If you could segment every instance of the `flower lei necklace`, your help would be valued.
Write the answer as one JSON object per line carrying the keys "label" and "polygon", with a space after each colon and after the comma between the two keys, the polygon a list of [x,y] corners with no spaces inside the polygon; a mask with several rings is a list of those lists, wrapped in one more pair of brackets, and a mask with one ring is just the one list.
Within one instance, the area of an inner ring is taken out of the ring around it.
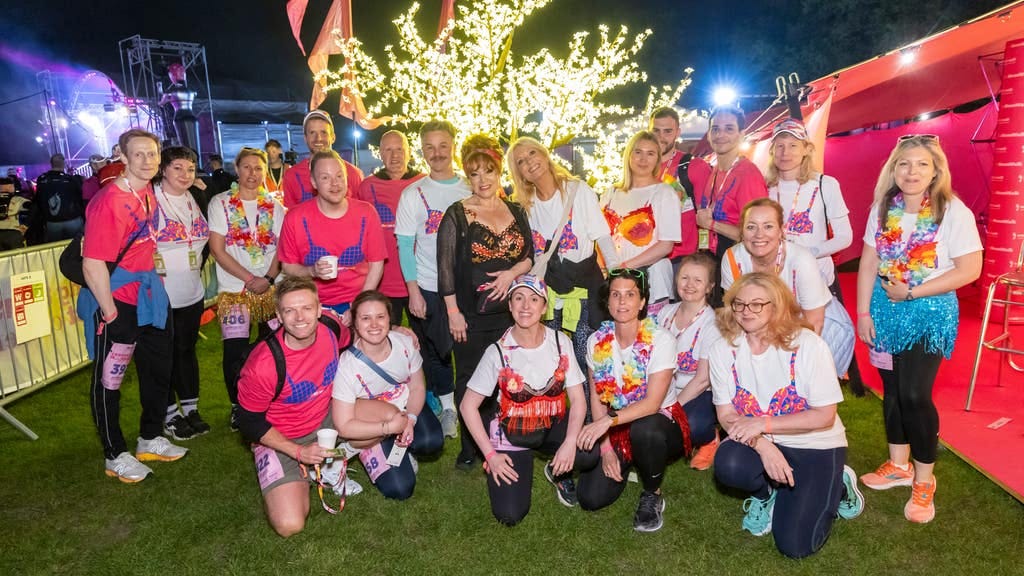
{"label": "flower lei necklace", "polygon": [[601,402],[616,410],[622,409],[634,402],[644,399],[647,393],[647,369],[651,356],[655,326],[653,320],[647,318],[642,320],[629,359],[623,362],[622,385],[620,386],[616,377],[614,368],[615,360],[612,347],[615,336],[613,320],[604,322],[596,333],[596,341],[593,353],[594,373],[594,384]]}
{"label": "flower lei necklace", "polygon": [[225,209],[228,225],[226,240],[229,245],[242,246],[254,258],[258,258],[265,253],[265,248],[276,243],[276,238],[273,230],[274,198],[265,188],[260,187],[257,194],[257,226],[255,232],[251,231],[237,184],[233,184]]}
{"label": "flower lei necklace", "polygon": [[938,227],[933,214],[930,196],[925,195],[917,216],[915,228],[907,242],[902,242],[903,232],[901,221],[904,215],[905,205],[902,193],[897,193],[893,199],[893,203],[887,214],[884,229],[878,230],[875,237],[877,252],[880,258],[879,274],[886,276],[896,278],[906,282],[912,287],[919,285],[935,270],[937,261],[936,247],[937,243],[936,238]]}

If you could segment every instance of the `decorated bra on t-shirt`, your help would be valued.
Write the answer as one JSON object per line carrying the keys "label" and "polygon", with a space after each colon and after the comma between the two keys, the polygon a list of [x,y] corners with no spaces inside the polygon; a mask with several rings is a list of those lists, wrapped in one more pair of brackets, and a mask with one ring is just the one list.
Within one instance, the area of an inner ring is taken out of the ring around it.
{"label": "decorated bra on t-shirt", "polygon": [[734,379],[735,389],[732,404],[739,414],[750,417],[761,417],[767,415],[777,416],[796,413],[808,410],[809,406],[806,400],[798,394],[795,378],[795,367],[797,352],[795,349],[790,356],[790,383],[784,388],[778,389],[772,397],[767,411],[762,410],[757,398],[750,392],[740,385],[736,365],[736,352],[733,351],[732,375]]}
{"label": "decorated bra on t-shirt", "polygon": [[[188,242],[195,240],[207,239],[209,235],[208,223],[197,213],[192,221],[191,234],[182,221],[185,219],[176,214],[169,214],[159,203],[156,208],[163,217],[164,223],[163,228],[157,228],[156,237],[156,242]],[[189,217],[193,216],[191,200],[189,202]]]}
{"label": "decorated bra on t-shirt", "polygon": [[[510,222],[502,231],[496,234],[487,226],[475,220],[470,223],[470,227],[475,226],[484,233],[473,236],[470,247],[471,259],[473,263],[479,263],[502,259],[511,261],[516,259],[522,252],[525,241],[515,221]],[[467,214],[475,216],[473,211],[466,207]]]}
{"label": "decorated bra on t-shirt", "polygon": [[378,201],[375,189],[374,184],[370,184],[370,190],[373,200],[372,202],[379,216],[383,228],[395,228],[396,220],[393,210],[385,203]]}
{"label": "decorated bra on t-shirt", "polygon": [[815,186],[807,208],[802,211],[797,211],[796,208],[799,197],[799,188],[794,198],[786,228],[786,232],[795,235],[812,234],[814,230],[814,225],[811,219],[810,214],[819,192],[819,187]]}
{"label": "decorated bra on t-shirt", "polygon": [[694,336],[688,349],[678,353],[677,360],[677,370],[682,373],[691,374],[695,373],[697,369],[698,363],[697,359],[694,357],[693,352],[700,335],[702,328],[698,328]]}
{"label": "decorated bra on t-shirt", "polygon": [[443,212],[441,211],[432,209],[428,203],[422,191],[422,188],[418,186],[417,191],[425,207],[428,216],[424,226],[424,232],[428,235],[436,234],[438,232],[443,216]]}
{"label": "decorated bra on t-shirt", "polygon": [[[324,369],[322,381],[318,384],[310,380],[294,381],[290,375],[286,374],[287,381],[289,385],[289,394],[281,400],[286,404],[300,404],[306,402],[311,398],[320,390],[327,390],[333,385],[339,362],[336,354],[334,358]],[[337,350],[338,342],[333,333],[329,333],[332,350]]]}
{"label": "decorated bra on t-shirt", "polygon": [[[563,230],[562,236],[559,240],[558,253],[563,254],[570,250],[577,249],[579,245],[579,241],[572,228],[572,214],[570,211],[570,216]],[[538,230],[532,230],[532,234],[535,253],[538,256],[544,252],[548,242]]]}
{"label": "decorated bra on t-shirt", "polygon": [[[361,220],[359,238],[355,244],[347,248],[338,255],[338,266],[339,270],[353,268],[364,261],[365,257],[362,248],[362,244],[365,231],[366,219],[364,216]],[[303,217],[303,225],[307,238],[309,249],[303,260],[303,264],[307,266],[313,266],[321,258],[332,254],[327,249],[316,244],[313,240],[310,231],[308,221]]]}
{"label": "decorated bra on t-shirt", "polygon": [[525,378],[511,367],[506,351],[499,344],[509,335],[510,328],[494,345],[498,350],[502,365],[498,375],[498,386],[501,394],[499,418],[502,426],[510,433],[528,433],[537,430],[550,428],[553,420],[563,417],[566,409],[565,388],[566,372],[568,368],[568,356],[562,353],[559,335],[555,333],[556,344],[559,360],[555,371],[543,388],[537,391],[526,382]]}
{"label": "decorated bra on t-shirt", "polygon": [[268,247],[277,245],[277,238],[274,232],[273,220],[275,208],[275,203],[272,195],[263,188],[259,189],[256,200],[257,204],[257,224],[255,232],[251,230],[242,200],[240,196],[237,184],[233,184],[227,201],[223,205],[228,227],[225,239],[227,245],[242,247],[254,261],[261,261]]}
{"label": "decorated bra on t-shirt", "polygon": [[613,236],[621,237],[638,247],[649,245],[653,238],[656,225],[652,206],[648,204],[631,211],[623,217],[608,205],[603,208],[602,212]]}

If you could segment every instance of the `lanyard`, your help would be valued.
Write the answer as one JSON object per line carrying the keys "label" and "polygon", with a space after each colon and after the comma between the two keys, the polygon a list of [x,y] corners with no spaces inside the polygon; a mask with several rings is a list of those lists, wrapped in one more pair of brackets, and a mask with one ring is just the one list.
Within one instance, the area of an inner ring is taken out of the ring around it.
{"label": "lanyard", "polygon": [[703,205],[702,208],[706,208],[710,206],[713,210],[714,206],[716,193],[721,191],[728,179],[731,172],[735,167],[741,158],[737,157],[727,171],[725,171],[721,187],[717,187],[718,174],[722,171],[717,166],[713,171],[713,177],[710,183],[710,191],[704,195],[709,199],[709,205]]}
{"label": "lanyard", "polygon": [[149,236],[149,238],[155,242],[156,240],[153,230],[151,219],[151,214],[149,202],[149,196],[147,195],[145,203],[133,186],[127,176],[123,176],[123,178],[128,190],[143,208],[146,215],[145,222],[146,220],[146,226]]}
{"label": "lanyard", "polygon": [[[192,228],[194,224],[194,214],[191,198],[186,198],[189,218],[187,222],[178,214],[176,209],[166,192],[161,188],[161,193],[165,199],[167,206],[175,220],[183,226],[187,239],[189,249],[192,249],[193,241]],[[165,221],[168,211],[164,211]]]}

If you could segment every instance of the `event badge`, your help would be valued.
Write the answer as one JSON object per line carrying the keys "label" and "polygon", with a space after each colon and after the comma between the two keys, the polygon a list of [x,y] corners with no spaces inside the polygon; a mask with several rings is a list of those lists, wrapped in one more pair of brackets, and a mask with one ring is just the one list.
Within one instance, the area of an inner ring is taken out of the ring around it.
{"label": "event badge", "polygon": [[893,371],[893,362],[892,355],[886,352],[878,351],[873,348],[869,348],[869,361],[872,366],[882,370]]}
{"label": "event badge", "polygon": [[163,256],[159,253],[154,253],[153,259],[154,263],[155,272],[159,275],[166,275],[167,273],[165,262]]}
{"label": "event badge", "polygon": [[387,458],[387,463],[391,466],[396,467],[400,466],[405,455],[408,447],[400,445],[396,442],[393,446]]}
{"label": "event badge", "polygon": [[195,250],[188,250],[188,258],[189,266],[190,270],[195,271],[200,270],[200,258]]}
{"label": "event badge", "polygon": [[698,249],[703,250],[707,250],[710,248],[709,233],[708,229],[702,228],[698,228]]}

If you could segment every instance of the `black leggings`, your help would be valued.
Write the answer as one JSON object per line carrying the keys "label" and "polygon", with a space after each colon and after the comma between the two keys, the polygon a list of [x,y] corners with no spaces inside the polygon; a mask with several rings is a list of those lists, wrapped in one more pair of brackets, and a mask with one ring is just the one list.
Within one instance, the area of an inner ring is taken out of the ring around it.
{"label": "black leggings", "polygon": [[[461,406],[462,400],[466,392],[468,383],[486,348],[496,342],[505,332],[507,325],[500,328],[487,330],[467,330],[465,342],[455,342],[453,346],[455,370],[455,396],[456,406]],[[462,414],[459,414],[461,448],[457,460],[468,460],[477,454],[478,450],[464,422]],[[480,409],[481,417],[484,422],[488,422],[495,407],[494,395],[482,403]]]}
{"label": "black leggings", "polygon": [[[498,521],[507,526],[512,526],[520,522],[530,511],[534,461],[534,450],[512,451],[498,450],[499,454],[504,454],[511,458],[513,467],[518,475],[518,480],[510,484],[504,482],[499,486],[491,475],[487,475],[488,492],[493,515]],[[536,452],[549,456],[553,456],[565,440],[568,417],[564,417],[553,423]],[[574,470],[590,470],[595,468],[599,462],[599,446],[596,445],[586,452],[576,448]],[[561,477],[571,477],[572,471]]]}
{"label": "black leggings", "polygon": [[883,409],[887,440],[889,444],[910,445],[913,457],[916,461],[926,464],[934,463],[936,459],[939,425],[938,414],[932,396],[935,379],[943,356],[926,352],[923,344],[919,343],[901,353],[893,355],[893,370],[879,370],[883,383]]}
{"label": "black leggings", "polygon": [[644,490],[654,492],[660,488],[667,465],[681,457],[685,451],[682,435],[678,425],[666,416],[659,412],[630,422],[630,438],[633,462],[627,464],[620,459],[622,482],[617,482],[606,476],[602,467],[598,466],[581,474],[577,489],[577,494],[581,508],[585,510],[598,510],[615,502],[624,490],[629,469],[635,465]]}
{"label": "black leggings", "polygon": [[844,490],[842,475],[846,459],[846,448],[820,449],[796,449],[776,444],[793,470],[794,486],[776,486],[766,475],[760,455],[753,448],[727,439],[720,446],[716,453],[714,468],[715,477],[721,483],[763,500],[769,496],[772,489],[777,490],[772,521],[772,532],[777,549],[787,557],[802,558],[815,553],[828,539]]}
{"label": "black leggings", "polygon": [[201,317],[204,308],[202,299],[193,304],[179,308],[172,309],[173,327],[173,350],[171,376],[171,388],[168,398],[168,407],[176,405],[176,400],[197,400],[199,393],[199,367],[196,350]]}

